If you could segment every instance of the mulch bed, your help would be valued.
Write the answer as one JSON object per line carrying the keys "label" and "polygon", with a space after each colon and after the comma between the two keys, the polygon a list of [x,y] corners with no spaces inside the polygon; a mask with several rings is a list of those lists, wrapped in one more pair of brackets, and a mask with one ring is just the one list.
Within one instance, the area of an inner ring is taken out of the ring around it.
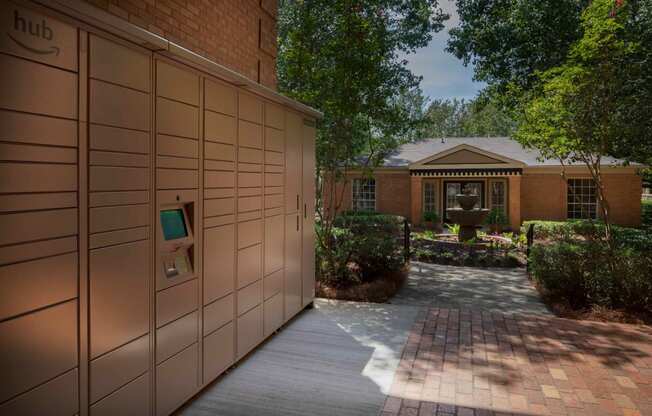
{"label": "mulch bed", "polygon": [[390,273],[371,282],[339,288],[329,286],[319,281],[316,283],[316,296],[322,298],[361,302],[384,303],[394,296],[402,286],[407,277],[408,272],[407,267],[403,270],[395,273]]}

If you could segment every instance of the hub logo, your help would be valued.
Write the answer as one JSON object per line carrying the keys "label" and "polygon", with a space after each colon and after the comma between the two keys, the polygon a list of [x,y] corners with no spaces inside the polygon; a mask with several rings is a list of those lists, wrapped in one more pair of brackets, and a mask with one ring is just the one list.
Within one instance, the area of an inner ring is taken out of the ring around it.
{"label": "hub logo", "polygon": [[[54,40],[54,31],[47,24],[45,19],[43,19],[39,22],[35,22],[24,16],[21,16],[18,10],[14,10],[14,22],[13,31],[39,40],[52,41]],[[21,47],[35,54],[46,55],[53,54],[58,57],[60,50],[57,46],[50,46],[49,48],[43,49],[30,46],[19,40],[9,32],[7,36],[14,42]]]}

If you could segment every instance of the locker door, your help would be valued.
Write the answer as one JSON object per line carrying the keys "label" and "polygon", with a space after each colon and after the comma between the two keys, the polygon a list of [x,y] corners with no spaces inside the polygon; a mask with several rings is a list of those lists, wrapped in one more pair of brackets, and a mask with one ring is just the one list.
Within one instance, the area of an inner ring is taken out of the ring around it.
{"label": "locker door", "polygon": [[301,310],[302,302],[301,256],[302,252],[301,233],[302,222],[301,217],[301,174],[301,146],[303,123],[301,116],[291,112],[287,112],[286,125],[286,172],[285,181],[286,185],[285,254],[285,265],[286,269],[285,278],[285,320],[289,319]]}
{"label": "locker door", "polygon": [[316,131],[314,123],[306,120],[303,125],[302,156],[302,179],[303,201],[303,211],[302,216],[303,220],[302,243],[302,287],[303,297],[302,306],[305,306],[313,301],[315,290],[315,232],[314,228],[315,208],[315,137]]}

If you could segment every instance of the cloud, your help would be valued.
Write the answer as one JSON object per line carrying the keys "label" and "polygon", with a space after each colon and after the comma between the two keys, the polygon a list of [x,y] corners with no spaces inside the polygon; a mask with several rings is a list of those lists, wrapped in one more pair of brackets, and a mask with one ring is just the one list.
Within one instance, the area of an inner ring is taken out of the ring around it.
{"label": "cloud", "polygon": [[441,0],[440,5],[446,13],[450,14],[451,18],[446,23],[446,28],[440,32],[436,33],[428,46],[419,50],[416,53],[401,57],[408,61],[408,66],[415,74],[423,77],[421,84],[424,93],[432,98],[464,98],[469,99],[475,97],[479,91],[483,89],[486,84],[473,81],[473,67],[464,67],[463,62],[445,50],[449,36],[448,31],[459,23],[459,19],[454,1],[450,0]]}

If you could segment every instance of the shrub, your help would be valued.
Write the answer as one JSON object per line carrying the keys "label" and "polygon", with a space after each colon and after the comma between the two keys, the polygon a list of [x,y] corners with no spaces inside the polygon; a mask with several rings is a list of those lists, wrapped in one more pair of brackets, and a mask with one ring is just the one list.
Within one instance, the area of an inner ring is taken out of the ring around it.
{"label": "shrub", "polygon": [[642,226],[645,228],[651,229],[652,231],[652,200],[644,200],[643,199],[641,209],[642,207]]}
{"label": "shrub", "polygon": [[460,225],[458,224],[446,224],[446,226],[450,233],[455,235],[459,235],[460,229]]}
{"label": "shrub", "polygon": [[507,217],[502,209],[492,208],[485,220],[485,223],[489,225],[504,225],[509,223]]}
{"label": "shrub", "polygon": [[[334,248],[333,253],[328,253],[320,247],[317,251],[317,264],[321,280],[334,286],[343,286],[372,281],[388,273],[395,273],[403,268],[405,261],[403,249],[403,236],[404,218],[399,216],[371,213],[361,213],[357,212],[344,214],[337,217],[334,222]],[[336,270],[336,273],[323,273],[327,270]],[[332,267],[327,267],[324,262],[328,262]]]}
{"label": "shrub", "polygon": [[564,239],[550,244],[538,244],[533,246],[530,255],[530,269],[533,276],[548,296],[557,300],[563,300],[576,310],[592,306],[601,306],[616,309],[625,309],[633,311],[652,311],[652,260],[646,252],[627,247],[618,247],[613,254],[602,240],[582,240]]}
{"label": "shrub", "polygon": [[426,222],[439,223],[440,219],[439,215],[434,211],[426,211],[423,215],[423,220]]}

